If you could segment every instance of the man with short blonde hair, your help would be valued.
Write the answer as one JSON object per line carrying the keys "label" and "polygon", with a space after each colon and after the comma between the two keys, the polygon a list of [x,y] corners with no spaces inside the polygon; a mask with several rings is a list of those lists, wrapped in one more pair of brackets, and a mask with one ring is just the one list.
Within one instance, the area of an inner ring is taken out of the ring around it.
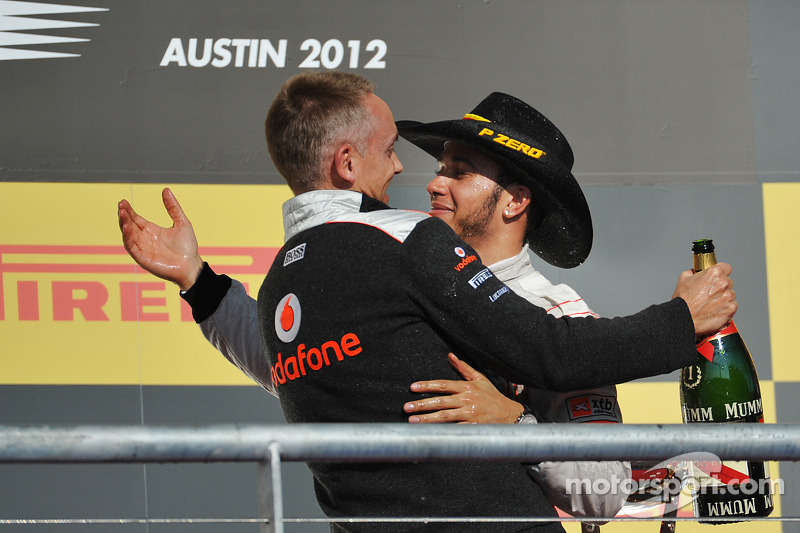
{"label": "man with short blonde hair", "polygon": [[[201,260],[191,225],[173,195],[166,189],[162,197],[175,226],[163,229],[138,216],[127,201],[119,202],[119,220],[126,249],[143,268],[179,285],[205,335],[229,359],[262,386],[277,393],[288,422],[404,422],[402,404],[415,398],[407,384],[423,377],[455,374],[441,355],[456,350],[510,380],[562,389],[628,380],[677,369],[695,361],[695,335],[718,331],[737,311],[728,265],[721,263],[692,276],[688,271],[680,276],[673,299],[631,316],[609,320],[564,322],[557,320],[514,294],[485,268],[471,247],[459,239],[445,223],[422,213],[393,210],[383,203],[390,180],[403,169],[394,149],[398,133],[389,106],[370,90],[360,101],[373,126],[362,150],[356,130],[330,142],[319,164],[308,162],[321,175],[302,185],[295,181],[309,154],[298,148],[273,153],[297,195],[283,205],[286,243],[277,256],[254,303],[240,283],[216,274]],[[425,521],[424,517],[550,517],[553,522],[496,522],[494,531],[563,531],[554,512],[519,463],[467,463],[311,463],[318,502],[327,516],[342,519],[331,527],[335,531],[408,531],[409,525],[400,521],[350,522],[347,517],[420,517],[414,528],[421,531],[484,531],[484,523]]]}
{"label": "man with short blonde hair", "polygon": [[278,170],[296,195],[318,188],[326,173],[325,163],[332,155],[332,147],[342,142],[350,141],[355,143],[355,148],[363,152],[366,148],[366,142],[372,133],[372,122],[362,100],[375,91],[375,85],[364,77],[349,73],[332,71],[320,73],[305,73],[294,77],[284,84],[270,106],[265,123],[265,134],[270,155]]}

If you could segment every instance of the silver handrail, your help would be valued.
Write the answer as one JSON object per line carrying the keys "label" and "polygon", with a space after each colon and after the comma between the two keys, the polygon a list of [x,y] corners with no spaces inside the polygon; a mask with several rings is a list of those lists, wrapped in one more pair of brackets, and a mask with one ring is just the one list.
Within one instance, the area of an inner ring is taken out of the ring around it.
{"label": "silver handrail", "polygon": [[282,533],[284,529],[280,462],[284,461],[393,462],[479,461],[606,460],[620,459],[661,461],[668,457],[701,451],[714,454],[722,459],[743,460],[800,460],[800,425],[776,424],[681,424],[660,425],[612,424],[466,425],[349,424],[292,424],[288,425],[222,425],[197,427],[167,426],[0,426],[0,463],[137,463],[162,462],[259,462],[259,489],[267,503],[260,511],[264,520],[263,531]]}
{"label": "silver handrail", "polygon": [[489,461],[594,460],[630,459],[635,460],[660,460],[665,457],[699,451],[712,453],[723,459],[800,460],[800,425],[782,424],[680,424],[659,425],[613,424],[465,425],[353,424],[290,424],[286,425],[221,425],[196,427],[164,426],[0,426],[0,463],[55,463],[261,461],[270,460],[269,444],[277,443],[283,461],[422,461],[473,460]]}

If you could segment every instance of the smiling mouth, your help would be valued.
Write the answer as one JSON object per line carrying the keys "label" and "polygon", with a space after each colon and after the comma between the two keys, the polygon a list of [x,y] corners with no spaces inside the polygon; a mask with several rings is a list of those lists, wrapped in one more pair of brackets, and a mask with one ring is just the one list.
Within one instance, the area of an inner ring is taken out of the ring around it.
{"label": "smiling mouth", "polygon": [[432,216],[440,217],[452,212],[452,208],[438,204],[431,204],[429,214]]}

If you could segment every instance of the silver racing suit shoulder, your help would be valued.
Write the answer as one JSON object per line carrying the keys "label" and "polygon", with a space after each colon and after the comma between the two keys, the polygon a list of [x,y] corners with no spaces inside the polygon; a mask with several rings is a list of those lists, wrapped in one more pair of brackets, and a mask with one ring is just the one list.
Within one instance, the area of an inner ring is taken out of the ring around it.
{"label": "silver racing suit shoulder", "polygon": [[417,211],[394,209],[381,209],[369,211],[360,211],[365,196],[358,192],[334,190],[318,190],[297,195],[283,204],[285,242],[302,232],[322,224],[337,223],[354,223],[372,226],[403,243],[420,221],[431,218],[429,214]]}

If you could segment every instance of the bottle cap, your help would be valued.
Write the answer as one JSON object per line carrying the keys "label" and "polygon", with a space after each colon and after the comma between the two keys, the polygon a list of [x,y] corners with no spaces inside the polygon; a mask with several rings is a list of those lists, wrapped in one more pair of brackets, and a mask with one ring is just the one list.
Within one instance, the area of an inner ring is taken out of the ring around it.
{"label": "bottle cap", "polygon": [[694,254],[710,253],[714,252],[715,248],[712,239],[700,239],[693,242],[692,250]]}

